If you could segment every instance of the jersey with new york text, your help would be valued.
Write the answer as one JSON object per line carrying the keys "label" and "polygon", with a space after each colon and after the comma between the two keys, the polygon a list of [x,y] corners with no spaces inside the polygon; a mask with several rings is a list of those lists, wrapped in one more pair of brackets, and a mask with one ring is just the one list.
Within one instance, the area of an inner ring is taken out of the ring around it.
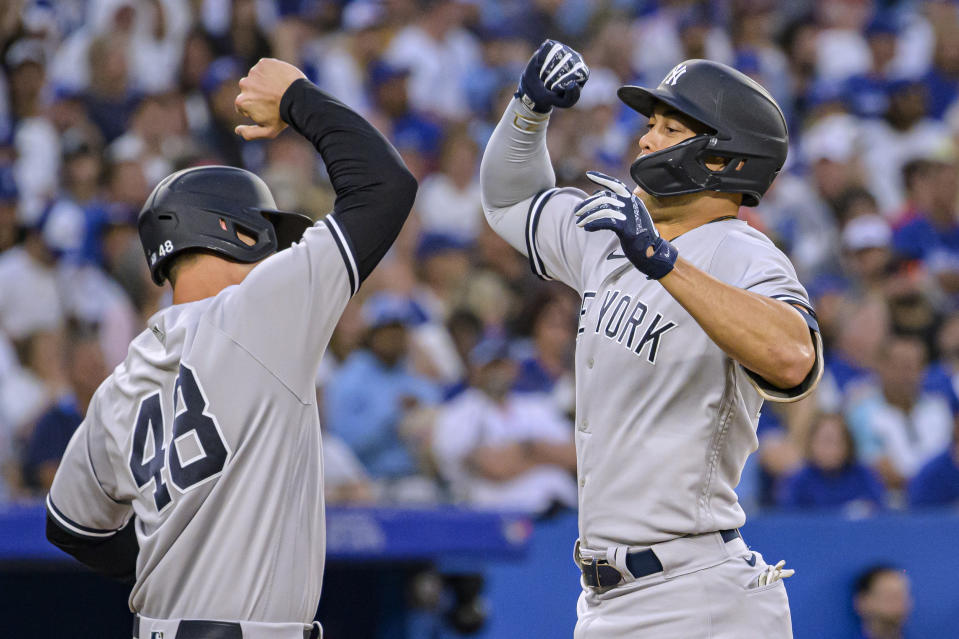
{"label": "jersey with new york text", "polygon": [[[572,211],[587,195],[576,189],[548,189],[532,199],[527,217],[526,250],[532,269],[543,278],[560,280],[576,290],[582,297],[576,348],[576,446],[578,459],[580,540],[588,547],[601,548],[613,545],[645,546],[680,536],[736,528],[746,523],[735,490],[748,455],[757,448],[756,426],[764,397],[785,401],[806,394],[818,378],[821,362],[818,333],[813,333],[818,362],[803,385],[781,392],[727,356],[658,281],[648,279],[625,258],[616,235],[605,231],[589,233],[577,227]],[[724,219],[700,226],[671,241],[682,258],[727,284],[781,300],[804,309],[811,327],[816,327],[808,297],[787,257],[765,236],[740,219]]]}
{"label": "jersey with new york text", "polygon": [[325,536],[321,439],[313,379],[335,325],[360,280],[352,247],[333,213],[307,230],[301,241],[258,264],[240,284],[226,288],[214,297],[169,307],[150,318],[147,329],[133,340],[127,357],[96,391],[85,419],[70,442],[48,498],[48,509],[58,524],[77,535],[94,538],[110,536],[134,515],[139,551],[130,609],[151,618],[188,618],[311,623],[319,599],[324,566]]}

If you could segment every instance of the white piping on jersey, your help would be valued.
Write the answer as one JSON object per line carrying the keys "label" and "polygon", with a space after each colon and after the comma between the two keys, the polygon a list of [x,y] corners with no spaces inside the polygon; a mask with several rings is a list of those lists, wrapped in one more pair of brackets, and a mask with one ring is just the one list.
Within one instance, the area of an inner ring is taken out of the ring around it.
{"label": "white piping on jersey", "polygon": [[548,275],[545,268],[545,265],[539,256],[536,244],[535,231],[538,225],[538,218],[542,210],[546,203],[559,189],[554,188],[543,191],[531,204],[527,219],[527,244],[531,268],[536,275],[545,280],[552,280],[553,278]]}
{"label": "white piping on jersey", "polygon": [[351,293],[355,293],[359,286],[360,280],[358,269],[352,252],[344,234],[334,217],[330,214],[323,219],[336,236],[343,248],[347,259],[347,265],[352,274],[352,279],[355,285]]}
{"label": "white piping on jersey", "polygon": [[720,455],[729,427],[729,421],[734,409],[734,402],[737,386],[736,366],[739,365],[733,360],[727,358],[725,389],[719,407],[719,414],[718,429],[714,434],[711,444],[703,481],[703,486],[700,496],[700,511],[708,523],[709,529],[703,529],[704,521],[697,521],[696,530],[700,532],[710,532],[714,524],[711,508],[711,484]]}
{"label": "white piping on jersey", "polygon": [[111,537],[116,534],[117,530],[101,531],[95,531],[84,528],[78,528],[79,524],[75,524],[60,513],[53,503],[49,493],[46,499],[47,510],[62,527],[77,535],[95,538],[102,538]]}

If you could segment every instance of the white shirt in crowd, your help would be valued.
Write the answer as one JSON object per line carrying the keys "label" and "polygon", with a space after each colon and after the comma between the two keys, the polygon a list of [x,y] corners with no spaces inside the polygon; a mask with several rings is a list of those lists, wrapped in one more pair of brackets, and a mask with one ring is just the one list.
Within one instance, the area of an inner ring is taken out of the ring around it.
{"label": "white shirt in crowd", "polygon": [[545,511],[555,501],[575,508],[577,497],[577,483],[570,472],[558,466],[542,464],[512,479],[500,481],[483,478],[469,464],[470,455],[481,446],[501,446],[529,440],[546,440],[559,443],[572,442],[571,427],[558,413],[548,396],[511,394],[504,405],[499,405],[481,391],[472,388],[463,392],[444,407],[438,417],[433,440],[433,454],[442,477],[448,481],[455,500],[477,507],[515,509],[536,513]]}
{"label": "white shirt in crowd", "polygon": [[888,403],[878,389],[851,404],[848,420],[856,441],[860,460],[871,464],[886,456],[897,472],[907,479],[913,477],[928,460],[944,451],[950,443],[953,429],[953,416],[947,399],[940,394],[922,393],[908,414]]}

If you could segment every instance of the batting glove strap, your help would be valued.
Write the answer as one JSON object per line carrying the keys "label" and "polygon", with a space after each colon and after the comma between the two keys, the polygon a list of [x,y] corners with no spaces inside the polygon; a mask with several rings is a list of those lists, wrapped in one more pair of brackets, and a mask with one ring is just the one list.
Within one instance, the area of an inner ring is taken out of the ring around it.
{"label": "batting glove strap", "polygon": [[[628,247],[626,242],[621,241],[625,256],[635,267],[646,275],[648,279],[658,280],[673,270],[678,254],[676,248],[669,242],[661,237],[650,243],[642,242],[642,246]],[[651,255],[647,256],[649,246],[654,247]]]}
{"label": "batting glove strap", "polygon": [[546,40],[532,56],[520,79],[518,89],[514,96],[518,98],[531,110],[538,113],[549,113],[554,105],[565,109],[572,106],[579,100],[580,91],[589,77],[589,70],[579,53],[564,44],[551,40]]}
{"label": "batting glove strap", "polygon": [[607,175],[591,171],[586,174],[588,179],[605,189],[582,201],[574,210],[577,225],[587,231],[610,230],[617,235],[625,255],[633,265],[650,279],[660,279],[674,268],[678,253],[675,247],[660,236],[646,207],[640,199],[633,194],[623,182]]}

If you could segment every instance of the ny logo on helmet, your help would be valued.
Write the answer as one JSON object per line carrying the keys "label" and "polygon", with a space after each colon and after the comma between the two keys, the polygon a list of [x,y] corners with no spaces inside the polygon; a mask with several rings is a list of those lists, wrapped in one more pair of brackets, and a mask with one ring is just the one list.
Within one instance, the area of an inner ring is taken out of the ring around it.
{"label": "ny logo on helmet", "polygon": [[671,70],[663,80],[661,84],[666,85],[675,86],[680,76],[682,76],[687,70],[686,64],[681,64]]}

